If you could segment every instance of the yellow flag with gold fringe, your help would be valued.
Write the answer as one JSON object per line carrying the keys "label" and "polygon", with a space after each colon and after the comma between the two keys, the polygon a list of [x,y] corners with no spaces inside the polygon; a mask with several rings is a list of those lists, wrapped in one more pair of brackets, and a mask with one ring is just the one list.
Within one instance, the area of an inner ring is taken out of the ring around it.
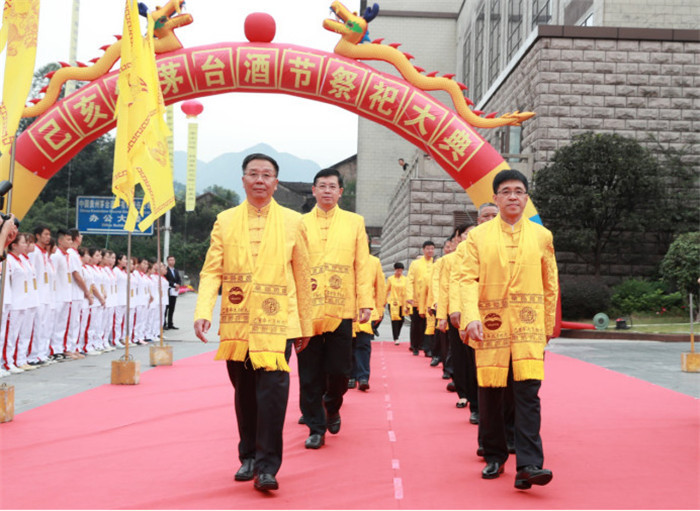
{"label": "yellow flag with gold fringe", "polygon": [[0,30],[0,52],[6,48],[2,100],[0,104],[0,153],[5,153],[11,148],[32,83],[35,62],[38,30],[40,0],[5,0],[3,9],[2,26]]}
{"label": "yellow flag with gold fringe", "polygon": [[115,208],[122,199],[130,207],[124,229],[134,231],[137,218],[137,211],[133,203],[135,186],[140,184],[144,192],[143,205],[150,203],[152,213],[138,224],[139,229],[144,231],[158,218],[174,206],[173,175],[168,148],[168,137],[170,133],[165,118],[165,107],[158,77],[153,41],[154,19],[148,14],[148,28],[146,38],[142,37],[139,22],[139,13],[136,0],[126,0],[124,26],[122,39],[117,108],[115,112],[117,119],[112,190],[115,195]]}

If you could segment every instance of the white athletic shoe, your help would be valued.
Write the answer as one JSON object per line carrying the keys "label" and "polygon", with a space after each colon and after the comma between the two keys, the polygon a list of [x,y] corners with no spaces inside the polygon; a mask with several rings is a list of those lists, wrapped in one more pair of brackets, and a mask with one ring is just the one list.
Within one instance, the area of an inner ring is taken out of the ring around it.
{"label": "white athletic shoe", "polygon": [[91,349],[86,352],[86,354],[89,356],[94,356],[101,355],[103,352],[99,350],[95,349]]}
{"label": "white athletic shoe", "polygon": [[104,352],[111,352],[116,350],[116,348],[112,346],[108,346],[103,348],[102,348]]}
{"label": "white athletic shoe", "polygon": [[125,345],[121,342],[116,340],[114,346],[119,349],[124,349],[125,347]]}
{"label": "white athletic shoe", "polygon": [[11,373],[3,368],[0,368],[0,378],[7,376],[9,376]]}
{"label": "white athletic shoe", "polygon": [[19,374],[24,372],[24,370],[13,365],[10,365],[9,368],[9,372],[12,374]]}

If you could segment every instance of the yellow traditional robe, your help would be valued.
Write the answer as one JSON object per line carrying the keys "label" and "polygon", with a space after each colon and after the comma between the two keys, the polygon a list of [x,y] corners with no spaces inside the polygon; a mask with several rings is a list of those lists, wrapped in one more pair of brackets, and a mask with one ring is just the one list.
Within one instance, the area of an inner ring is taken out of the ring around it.
{"label": "yellow traditional robe", "polygon": [[367,271],[371,272],[372,280],[372,294],[374,302],[373,308],[369,322],[363,323],[355,322],[355,332],[360,331],[371,334],[373,334],[372,323],[378,320],[382,317],[387,295],[383,270],[379,258],[370,254],[368,260]]}
{"label": "yellow traditional robe", "polygon": [[222,299],[219,334],[221,342],[215,359],[243,361],[249,358],[254,368],[290,371],[284,356],[287,339],[312,335],[310,265],[306,232],[300,214],[280,206],[274,200],[259,211],[246,201],[219,214],[212,230],[210,246],[201,272],[195,318],[210,321],[220,286]]}
{"label": "yellow traditional robe", "polygon": [[336,206],[326,213],[317,206],[310,212],[302,216],[302,220],[307,230],[312,270],[313,329],[314,335],[335,331],[343,319],[354,319],[358,309],[363,308],[373,309],[374,305],[371,288],[372,274],[365,269],[368,263],[369,251],[363,216],[343,210]]}
{"label": "yellow traditional robe", "polygon": [[407,278],[402,275],[398,278],[394,275],[390,275],[387,279],[386,285],[388,293],[388,301],[390,309],[391,318],[394,322],[402,319],[398,312],[402,306],[404,315],[408,315],[406,300],[406,288]]}
{"label": "yellow traditional robe", "polygon": [[428,297],[428,291],[431,281],[433,262],[433,258],[427,259],[422,255],[411,263],[407,277],[407,300],[414,300],[413,308],[418,310],[419,314],[425,315],[428,307],[427,301]]}
{"label": "yellow traditional robe", "polygon": [[506,387],[509,364],[512,357],[514,380],[519,381],[530,379],[544,380],[544,350],[548,336],[553,335],[558,289],[558,275],[551,231],[523,217],[513,227],[499,217],[470,230],[467,240],[459,245],[456,258],[461,304],[461,320],[460,329],[464,330],[471,321],[479,320],[483,323],[484,341],[469,340],[469,345],[475,349],[478,381],[481,387]]}
{"label": "yellow traditional robe", "polygon": [[453,252],[444,256],[440,259],[441,263],[437,287],[438,292],[436,315],[437,320],[448,319],[450,314],[457,311],[455,309],[459,302],[458,295],[455,290],[459,286],[451,286],[451,276],[453,273],[453,269],[456,253]]}

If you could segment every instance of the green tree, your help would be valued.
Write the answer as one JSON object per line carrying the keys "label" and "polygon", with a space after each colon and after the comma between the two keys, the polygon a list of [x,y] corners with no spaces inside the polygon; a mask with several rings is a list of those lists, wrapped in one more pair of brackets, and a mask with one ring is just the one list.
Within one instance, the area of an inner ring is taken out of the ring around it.
{"label": "green tree", "polygon": [[536,173],[531,195],[545,224],[553,231],[558,249],[577,253],[583,260],[593,265],[595,276],[600,276],[602,254],[609,245],[622,237],[623,232],[643,232],[657,220],[649,212],[654,211],[663,185],[657,161],[651,153],[634,140],[614,134],[585,133],[574,138],[572,143],[556,151],[551,164]]}
{"label": "green tree", "polygon": [[673,242],[661,263],[660,270],[664,281],[676,287],[681,293],[684,300],[687,300],[689,294],[693,293],[697,298],[699,289],[698,280],[700,276],[700,232],[691,232],[680,234]]}

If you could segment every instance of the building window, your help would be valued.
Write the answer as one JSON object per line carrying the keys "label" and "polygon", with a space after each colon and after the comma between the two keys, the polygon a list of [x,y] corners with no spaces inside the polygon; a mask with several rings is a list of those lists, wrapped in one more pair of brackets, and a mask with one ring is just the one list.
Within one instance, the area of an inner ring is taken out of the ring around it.
{"label": "building window", "polygon": [[489,61],[488,78],[490,84],[494,82],[499,73],[500,48],[501,30],[500,0],[491,0],[490,21]]}
{"label": "building window", "polygon": [[521,32],[523,13],[523,0],[509,0],[508,30],[507,51],[507,59],[510,60],[519,48],[521,43]]}
{"label": "building window", "polygon": [[593,19],[593,13],[591,13],[582,21],[581,26],[585,26],[583,27],[590,26],[594,26]]}
{"label": "building window", "polygon": [[550,4],[550,0],[532,0],[532,26],[533,30],[537,25],[549,24],[551,19]]}
{"label": "building window", "polygon": [[475,23],[474,68],[474,94],[473,101],[478,102],[484,91],[483,82],[484,44],[485,7],[483,1],[478,9]]}
{"label": "building window", "polygon": [[[505,126],[500,133],[500,151],[502,155],[517,155],[521,153],[521,142],[522,128],[519,126]],[[520,161],[518,157],[511,157],[507,160],[511,162],[516,162]]]}
{"label": "building window", "polygon": [[470,80],[471,76],[469,71],[472,57],[471,52],[471,32],[466,32],[463,48],[463,83],[470,87]]}

